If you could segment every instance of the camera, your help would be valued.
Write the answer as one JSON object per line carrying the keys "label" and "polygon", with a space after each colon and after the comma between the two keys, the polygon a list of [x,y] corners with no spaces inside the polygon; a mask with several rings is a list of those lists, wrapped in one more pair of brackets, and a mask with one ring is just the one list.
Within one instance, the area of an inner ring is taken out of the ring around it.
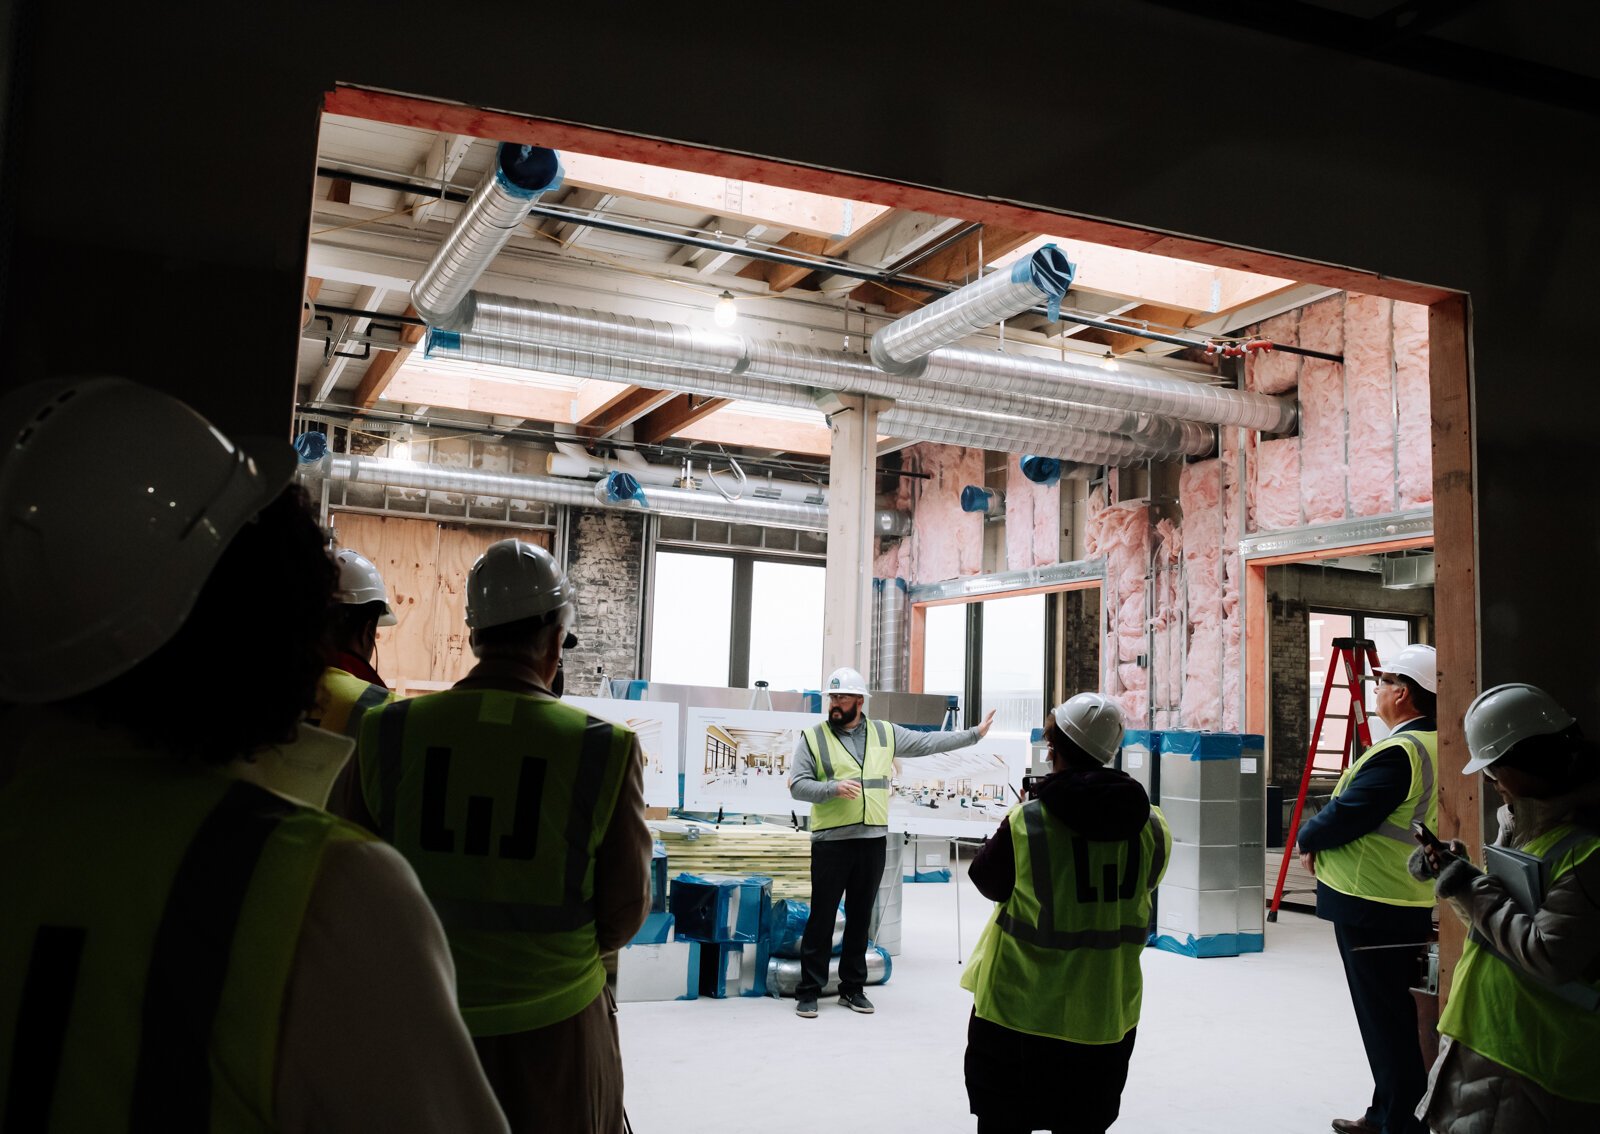
{"label": "camera", "polygon": [[1042,775],[1030,775],[1023,776],[1021,792],[1022,798],[1026,800],[1037,798],[1036,787],[1043,782],[1046,777]]}

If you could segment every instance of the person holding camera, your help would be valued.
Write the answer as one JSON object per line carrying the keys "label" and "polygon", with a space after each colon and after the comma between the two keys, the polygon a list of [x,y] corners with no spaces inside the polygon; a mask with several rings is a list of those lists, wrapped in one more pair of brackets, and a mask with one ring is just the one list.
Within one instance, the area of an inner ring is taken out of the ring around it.
{"label": "person holding camera", "polygon": [[1527,684],[1505,684],[1479,694],[1463,721],[1470,755],[1464,774],[1482,771],[1510,808],[1511,825],[1501,838],[1515,853],[1495,857],[1535,868],[1543,886],[1518,897],[1517,878],[1493,866],[1488,874],[1471,865],[1459,840],[1446,847],[1426,843],[1411,854],[1409,866],[1415,878],[1435,881],[1435,891],[1471,929],[1440,1022],[1440,1053],[1418,1112],[1438,1134],[1513,1134],[1600,1129],[1600,1079],[1595,1073],[1600,1041],[1600,761],[1571,716],[1545,691]]}
{"label": "person holding camera", "polygon": [[[1152,894],[1166,870],[1173,840],[1165,820],[1138,782],[1109,766],[1121,746],[1124,725],[1117,703],[1100,693],[1084,693],[1055,708],[1045,723],[1052,773],[1034,783],[1028,799],[1011,810],[1004,827],[981,847],[970,866],[970,880],[997,906],[967,965],[960,984],[974,994],[965,1059],[966,1086],[980,1134],[1048,1130],[1100,1134],[1117,1119],[1142,1001],[1141,956],[1147,939]],[[1017,1090],[1019,1068],[1048,1068],[1057,1079],[1049,1091]]]}
{"label": "person holding camera", "polygon": [[1426,1089],[1426,1070],[1419,1037],[1415,1002],[1410,991],[1417,978],[1419,953],[1432,935],[1433,891],[1408,873],[1407,863],[1413,846],[1411,823],[1437,827],[1436,655],[1432,646],[1407,645],[1377,672],[1376,713],[1392,732],[1357,758],[1339,777],[1330,802],[1302,826],[1297,840],[1302,864],[1317,877],[1316,916],[1331,921],[1374,1084],[1372,1101],[1361,1119],[1332,1119],[1332,1128],[1341,1134],[1422,1134],[1413,1112]]}

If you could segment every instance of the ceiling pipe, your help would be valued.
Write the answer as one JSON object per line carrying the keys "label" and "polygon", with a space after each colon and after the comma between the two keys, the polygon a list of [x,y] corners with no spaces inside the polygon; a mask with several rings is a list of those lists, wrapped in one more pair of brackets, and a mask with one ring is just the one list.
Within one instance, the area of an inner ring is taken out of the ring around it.
{"label": "ceiling pipe", "polygon": [[[960,400],[959,392],[934,392],[939,406],[899,403],[879,415],[879,431],[885,435],[1019,453],[1033,452],[1072,461],[1125,466],[1178,455],[1204,456],[1215,448],[1214,430],[1195,423],[1119,414],[1117,420],[1133,420],[1145,435],[1135,436],[977,410],[951,411],[943,403]],[[811,409],[819,408],[811,388],[800,384],[808,378],[828,380],[835,386],[851,386],[804,362],[811,349],[776,343],[791,365],[751,363],[749,374],[712,373],[679,366],[621,359],[591,350],[578,350],[430,331],[425,348],[426,355],[640,385],[651,388],[671,388],[699,394]],[[895,381],[863,363],[876,378],[862,394],[885,397]],[[765,366],[783,370],[785,381],[752,376]],[[929,392],[912,390],[926,401]]]}
{"label": "ceiling pipe", "polygon": [[[633,450],[620,450],[615,458],[595,456],[574,443],[557,442],[556,450],[547,455],[546,471],[550,476],[594,480],[615,472],[626,472],[645,486],[656,485],[678,487],[688,467],[690,476],[695,476],[693,465],[704,464],[704,478],[719,483],[732,483],[735,479],[731,472],[718,473],[714,467],[718,463],[731,466],[737,462],[707,453],[700,457],[689,457],[680,465],[650,463]],[[827,504],[827,488],[820,484],[783,480],[767,475],[749,475],[744,488],[745,494],[764,499],[797,501],[822,505]]]}
{"label": "ceiling pipe", "polygon": [[[637,511],[724,522],[813,531],[828,530],[828,506],[748,495],[731,501],[712,491],[655,486],[644,489],[645,503],[635,499],[612,501],[603,494],[604,483],[517,474],[493,473],[425,463],[335,453],[326,462],[302,467],[309,479],[325,478],[336,483],[383,485],[396,488],[529,500],[561,505]],[[884,537],[901,537],[910,534],[910,514],[880,508],[875,515],[874,532]]]}
{"label": "ceiling pipe", "polygon": [[939,348],[950,345],[975,332],[1021,314],[1044,302],[1051,322],[1059,319],[1061,302],[1071,286],[1076,269],[1054,244],[1047,244],[1013,263],[1008,270],[994,272],[918,309],[879,329],[871,338],[869,352],[873,362],[891,375],[906,373],[912,363]]}
{"label": "ceiling pipe", "polygon": [[412,307],[431,325],[445,325],[466,299],[479,278],[520,227],[537,198],[561,185],[563,172],[557,151],[547,148],[501,142],[497,148],[494,164],[483,176],[443,243],[415,282],[411,292]]}

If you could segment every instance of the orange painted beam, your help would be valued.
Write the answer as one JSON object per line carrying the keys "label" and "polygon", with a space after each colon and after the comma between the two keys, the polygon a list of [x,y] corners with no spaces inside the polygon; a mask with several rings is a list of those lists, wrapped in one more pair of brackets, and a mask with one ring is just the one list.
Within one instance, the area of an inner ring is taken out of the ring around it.
{"label": "orange painted beam", "polygon": [[1136,228],[1044,209],[805,165],[453,103],[340,84],[324,96],[325,112],[449,133],[545,146],[798,189],[943,216],[959,217],[995,226],[1019,228],[1203,263],[1423,304],[1434,304],[1455,295],[1449,290],[1348,268]]}

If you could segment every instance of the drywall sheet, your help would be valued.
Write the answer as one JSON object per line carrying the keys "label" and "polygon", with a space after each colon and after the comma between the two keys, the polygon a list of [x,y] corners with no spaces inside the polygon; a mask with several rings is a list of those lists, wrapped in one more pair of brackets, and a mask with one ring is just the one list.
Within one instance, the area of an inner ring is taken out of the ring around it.
{"label": "drywall sheet", "polygon": [[983,484],[986,479],[983,450],[924,443],[906,449],[907,466],[929,475],[914,488],[914,519],[909,568],[898,573],[912,583],[931,583],[978,573],[983,569],[984,518],[981,513],[964,513],[959,506],[962,487]]}
{"label": "drywall sheet", "polygon": [[[1347,515],[1345,492],[1346,447],[1344,369],[1339,363],[1307,358],[1302,365],[1300,388],[1301,491],[1303,516],[1308,524],[1343,520]],[[1343,297],[1316,303],[1302,312],[1301,335],[1303,346],[1331,353],[1340,353],[1343,348]]]}
{"label": "drywall sheet", "polygon": [[1129,722],[1146,722],[1148,711],[1148,677],[1137,661],[1147,652],[1145,578],[1150,560],[1150,511],[1147,503],[1140,501],[1107,506],[1092,514],[1086,529],[1086,548],[1090,556],[1104,556],[1107,574],[1103,606],[1107,617],[1103,655],[1103,691],[1117,700]]}
{"label": "drywall sheet", "polygon": [[[1287,394],[1299,385],[1301,357],[1293,354],[1269,351],[1252,353],[1246,360],[1246,388],[1257,392],[1274,395]],[[1256,330],[1255,335],[1273,342],[1294,345],[1298,344],[1300,309],[1264,321]]]}
{"label": "drywall sheet", "polygon": [[1347,425],[1347,496],[1352,516],[1382,515],[1395,510],[1397,418],[1392,372],[1392,301],[1378,297],[1350,294],[1345,307],[1345,382]]}
{"label": "drywall sheet", "polygon": [[1021,780],[1028,767],[1029,747],[1027,737],[991,735],[972,745],[940,754],[896,761],[890,805],[889,829],[922,835],[976,837],[990,835],[1020,798]]}
{"label": "drywall sheet", "polygon": [[1300,463],[1301,457],[1299,439],[1292,437],[1262,441],[1256,450],[1256,476],[1250,479],[1254,490],[1250,524],[1251,531],[1269,531],[1298,527],[1301,521]]}
{"label": "drywall sheet", "polygon": [[565,702],[597,718],[629,728],[637,734],[644,759],[644,801],[648,807],[679,807],[679,777],[681,770],[679,723],[680,706],[675,703],[567,696]]}
{"label": "drywall sheet", "polygon": [[690,707],[686,711],[684,739],[684,809],[762,814],[807,814],[810,806],[789,795],[788,778],[793,753],[802,731],[823,719],[815,714],[754,710]]}
{"label": "drywall sheet", "polygon": [[1431,459],[1431,416],[1428,345],[1428,309],[1418,304],[1394,303],[1393,308],[1393,331],[1395,379],[1399,421],[1398,482],[1398,507],[1405,509],[1431,503],[1433,498]]}

